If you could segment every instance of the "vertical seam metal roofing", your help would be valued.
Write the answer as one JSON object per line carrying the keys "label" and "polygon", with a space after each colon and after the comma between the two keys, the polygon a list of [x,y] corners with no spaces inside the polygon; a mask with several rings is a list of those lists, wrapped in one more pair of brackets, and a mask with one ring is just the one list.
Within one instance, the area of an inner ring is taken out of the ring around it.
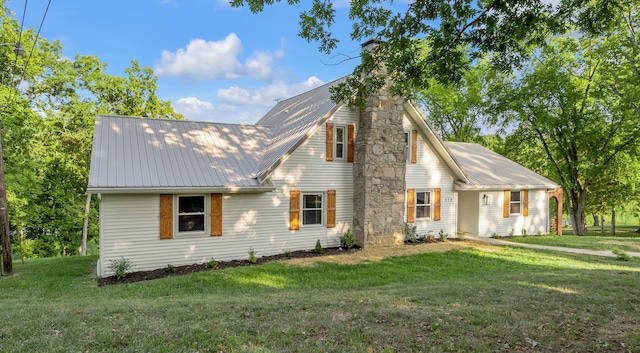
{"label": "vertical seam metal roofing", "polygon": [[469,183],[462,185],[457,185],[462,189],[498,189],[521,188],[546,188],[550,189],[560,187],[556,183],[499,154],[484,147],[478,144],[457,142],[445,142],[446,145],[468,175]]}
{"label": "vertical seam metal roofing", "polygon": [[268,126],[227,124],[140,118],[102,115],[96,117],[88,188],[156,188],[179,187],[253,187],[260,186],[255,177],[261,160],[273,133],[273,128]]}

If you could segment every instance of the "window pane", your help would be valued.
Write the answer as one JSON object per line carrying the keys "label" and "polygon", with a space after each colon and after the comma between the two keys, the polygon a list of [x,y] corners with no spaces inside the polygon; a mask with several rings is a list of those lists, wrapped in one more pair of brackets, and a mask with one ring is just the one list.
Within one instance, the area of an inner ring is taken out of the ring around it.
{"label": "window pane", "polygon": [[521,195],[520,191],[512,191],[510,197],[511,202],[520,202],[520,195]]}
{"label": "window pane", "polygon": [[416,218],[429,218],[430,216],[430,206],[417,206],[416,209]]}
{"label": "window pane", "polygon": [[335,150],[336,158],[340,159],[344,158],[344,144],[340,143],[337,143],[336,146]]}
{"label": "window pane", "polygon": [[303,198],[303,208],[306,209],[321,209],[322,207],[322,199],[321,195],[304,195]]}
{"label": "window pane", "polygon": [[344,142],[344,129],[343,127],[340,127],[336,128],[336,142]]}
{"label": "window pane", "polygon": [[511,203],[510,206],[510,213],[513,214],[519,214],[520,212],[520,203]]}
{"label": "window pane", "polygon": [[178,200],[179,203],[178,208],[178,213],[203,213],[205,208],[204,196],[180,196]]}
{"label": "window pane", "polygon": [[430,193],[428,192],[417,192],[416,195],[416,204],[419,205],[425,205],[430,204]]}
{"label": "window pane", "polygon": [[303,213],[303,224],[307,225],[310,224],[322,224],[322,210],[304,210]]}
{"label": "window pane", "polygon": [[180,215],[179,218],[179,232],[202,231],[204,231],[204,215]]}

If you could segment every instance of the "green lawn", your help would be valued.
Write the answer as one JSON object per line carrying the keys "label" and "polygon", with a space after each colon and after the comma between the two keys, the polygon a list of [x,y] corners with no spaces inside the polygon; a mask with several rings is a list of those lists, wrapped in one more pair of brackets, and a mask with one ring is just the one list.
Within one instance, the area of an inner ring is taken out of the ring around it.
{"label": "green lawn", "polygon": [[622,250],[640,252],[640,234],[636,233],[638,226],[621,226],[617,228],[617,236],[613,237],[608,235],[609,230],[605,228],[605,234],[601,234],[599,228],[595,227],[589,227],[586,236],[576,236],[572,235],[571,229],[563,229],[563,237],[551,236],[533,236],[523,237],[503,238],[506,240],[522,243],[557,246],[595,250],[610,250],[617,248]]}
{"label": "green lawn", "polygon": [[391,258],[382,261],[356,265],[321,264],[302,267],[273,262],[266,265],[226,269],[132,284],[97,287],[93,271],[96,258],[76,257],[29,260],[26,264],[15,263],[15,276],[0,279],[0,352],[445,352],[582,351],[613,352],[640,351],[640,258],[625,262],[613,259],[505,247],[498,250],[465,250]]}

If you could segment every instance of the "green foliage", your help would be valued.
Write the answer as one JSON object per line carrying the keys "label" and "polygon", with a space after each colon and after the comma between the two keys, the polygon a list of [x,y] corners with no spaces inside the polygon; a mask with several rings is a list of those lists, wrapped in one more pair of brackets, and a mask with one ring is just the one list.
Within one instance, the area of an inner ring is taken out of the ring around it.
{"label": "green foliage", "polygon": [[292,255],[292,251],[289,249],[284,250],[283,252],[285,256],[285,257],[290,258]]}
{"label": "green foliage", "polygon": [[448,233],[445,233],[443,229],[440,229],[439,233],[439,237],[442,242],[446,241],[449,235]]}
{"label": "green foliage", "polygon": [[253,264],[255,264],[257,261],[257,251],[255,251],[253,247],[250,247],[249,251],[248,252],[249,258],[248,256],[248,261]]}
{"label": "green foliage", "polygon": [[352,230],[349,227],[346,232],[340,237],[340,247],[348,250],[349,249],[353,248],[355,245],[355,235]]}
{"label": "green foliage", "polygon": [[166,271],[170,273],[175,273],[176,271],[176,270],[175,266],[171,264],[167,264]]}
{"label": "green foliage", "polygon": [[514,238],[515,230],[513,229],[511,229],[508,234],[509,239],[510,238]]}
{"label": "green foliage", "polygon": [[525,236],[526,238],[527,234],[527,229],[525,228],[524,227],[521,231],[522,236]]}
{"label": "green foliage", "polygon": [[630,256],[628,255],[626,251],[623,250],[618,248],[611,249],[613,254],[616,255],[617,259],[623,261],[628,261],[630,260]]}
{"label": "green foliage", "polygon": [[404,237],[405,241],[413,243],[417,242],[418,235],[417,234],[417,226],[414,224],[405,222],[404,225]]}
{"label": "green foliage", "polygon": [[116,259],[110,260],[110,263],[108,267],[114,274],[115,277],[119,280],[124,279],[131,271],[134,265],[131,260],[121,257],[120,259]]}
{"label": "green foliage", "polygon": [[460,239],[464,239],[466,237],[467,233],[467,232],[459,230],[457,232],[457,237]]}
{"label": "green foliage", "polygon": [[212,269],[217,267],[218,266],[218,262],[213,258],[211,258],[211,260],[206,263],[206,267]]}
{"label": "green foliage", "polygon": [[494,238],[497,239],[501,237],[495,232],[494,231],[491,235],[491,238]]}
{"label": "green foliage", "polygon": [[317,254],[321,254],[323,251],[323,249],[320,240],[318,239],[315,244],[315,251]]}

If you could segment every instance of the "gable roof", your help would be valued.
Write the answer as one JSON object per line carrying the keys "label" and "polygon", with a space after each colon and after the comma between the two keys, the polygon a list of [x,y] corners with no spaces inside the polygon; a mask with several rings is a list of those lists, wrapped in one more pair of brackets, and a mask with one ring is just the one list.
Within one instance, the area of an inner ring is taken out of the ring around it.
{"label": "gable roof", "polygon": [[512,189],[554,189],[560,187],[556,183],[495,152],[488,149],[478,144],[457,142],[445,142],[445,144],[453,154],[455,158],[466,172],[469,178],[469,183],[462,183],[456,182],[456,189],[461,190],[486,190],[493,189],[497,190]]}
{"label": "gable roof", "polygon": [[108,192],[112,190],[151,191],[179,189],[185,191],[190,189],[215,188],[225,188],[228,192],[235,188],[256,189],[263,188],[254,178],[274,130],[269,126],[228,124],[167,120],[117,116],[100,115],[96,117],[88,188],[88,192]]}
{"label": "gable roof", "polygon": [[346,76],[315,88],[293,97],[280,101],[262,118],[255,125],[273,126],[274,130],[271,143],[265,152],[264,157],[257,173],[259,180],[266,178],[270,172],[287,158],[289,154],[317,130],[323,122],[342,106],[331,101],[331,87],[345,81]]}

